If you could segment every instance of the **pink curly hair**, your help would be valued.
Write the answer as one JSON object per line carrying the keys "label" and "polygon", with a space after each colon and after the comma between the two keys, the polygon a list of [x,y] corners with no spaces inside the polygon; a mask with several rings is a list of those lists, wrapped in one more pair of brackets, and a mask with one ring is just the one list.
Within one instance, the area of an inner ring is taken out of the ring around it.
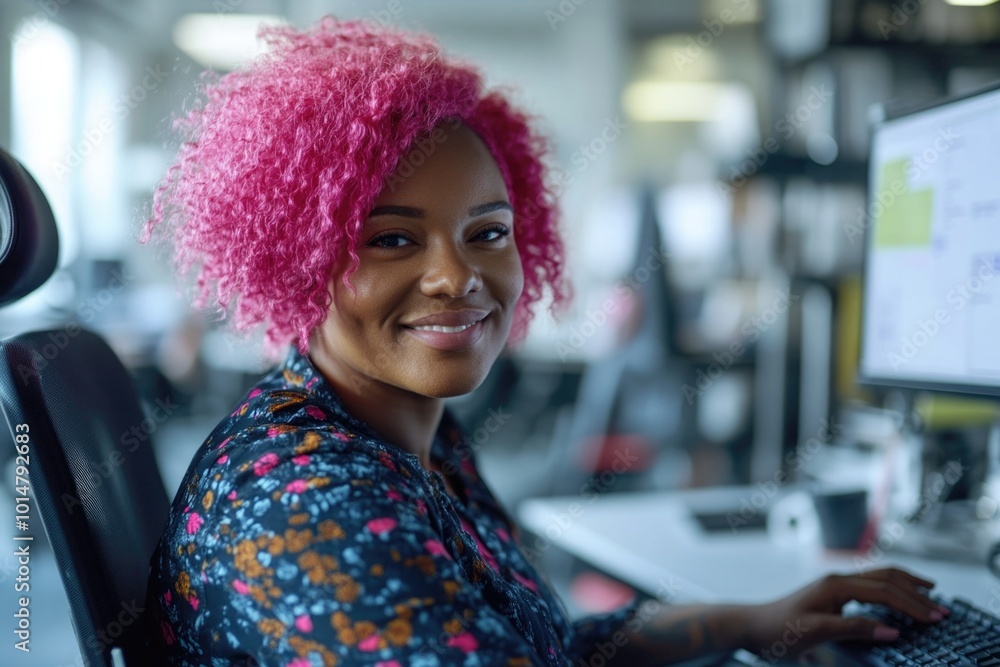
{"label": "pink curly hair", "polygon": [[270,357],[290,342],[307,354],[309,333],[324,322],[330,305],[328,282],[338,258],[350,258],[344,282],[359,265],[356,250],[362,225],[379,193],[413,144],[446,120],[460,120],[478,134],[494,157],[504,177],[515,215],[516,241],[524,272],[524,290],[515,310],[509,343],[521,342],[533,315],[531,308],[549,287],[555,309],[570,298],[564,279],[563,246],[557,228],[556,200],[546,183],[547,142],[529,126],[528,116],[512,107],[499,92],[485,90],[480,72],[470,65],[445,58],[432,36],[395,31],[365,21],[340,21],[327,16],[311,29],[261,28],[270,51],[246,67],[219,78],[203,75],[203,100],[173,125],[184,141],[174,162],[154,192],[151,215],[141,230],[139,241],[146,244],[154,233],[173,242],[175,264],[182,275],[198,264],[195,306],[203,309],[211,298],[226,312],[233,311],[234,328],[241,332],[265,322],[265,350]]}

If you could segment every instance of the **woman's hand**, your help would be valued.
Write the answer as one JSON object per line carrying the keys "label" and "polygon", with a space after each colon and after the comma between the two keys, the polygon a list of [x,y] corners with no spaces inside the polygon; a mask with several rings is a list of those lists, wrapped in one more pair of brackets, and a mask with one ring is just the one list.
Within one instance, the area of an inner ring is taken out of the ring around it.
{"label": "woman's hand", "polygon": [[898,631],[875,620],[862,617],[844,617],[841,613],[843,606],[851,600],[880,604],[909,616],[922,623],[933,623],[941,620],[948,610],[929,599],[925,592],[935,584],[896,568],[886,568],[855,575],[829,575],[775,602],[758,607],[753,614],[748,638],[751,650],[765,656],[772,655],[797,654],[817,644],[827,641],[849,640],[892,641],[898,637]]}
{"label": "woman's hand", "polygon": [[787,655],[795,655],[826,641],[853,640],[888,642],[899,637],[896,630],[877,621],[862,617],[843,617],[841,608],[850,601],[881,604],[911,617],[922,623],[931,623],[941,620],[949,611],[929,599],[925,592],[935,584],[895,568],[886,568],[855,575],[830,575],[772,603],[760,605],[663,605],[652,619],[635,627],[628,621],[612,646],[613,661],[606,650],[601,652],[608,665],[659,665],[744,648],[757,653],[772,662]]}

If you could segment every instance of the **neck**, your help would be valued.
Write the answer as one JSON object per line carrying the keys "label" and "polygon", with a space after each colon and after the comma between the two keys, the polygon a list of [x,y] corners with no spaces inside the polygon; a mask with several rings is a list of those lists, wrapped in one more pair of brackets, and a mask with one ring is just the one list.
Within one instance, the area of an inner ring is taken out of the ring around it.
{"label": "neck", "polygon": [[349,367],[329,353],[327,347],[319,340],[310,345],[310,360],[334,388],[349,413],[367,425],[390,444],[417,457],[425,469],[431,469],[430,452],[434,437],[442,418],[444,407],[443,399],[424,396],[370,378]]}

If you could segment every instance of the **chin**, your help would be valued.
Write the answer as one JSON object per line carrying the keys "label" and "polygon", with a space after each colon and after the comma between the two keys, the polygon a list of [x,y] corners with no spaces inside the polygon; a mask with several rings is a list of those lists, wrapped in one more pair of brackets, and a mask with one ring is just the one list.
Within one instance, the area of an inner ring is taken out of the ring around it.
{"label": "chin", "polygon": [[431,372],[420,382],[410,390],[425,396],[435,398],[447,398],[464,395],[473,391],[481,385],[488,373],[490,367],[462,372],[450,372],[438,368]]}

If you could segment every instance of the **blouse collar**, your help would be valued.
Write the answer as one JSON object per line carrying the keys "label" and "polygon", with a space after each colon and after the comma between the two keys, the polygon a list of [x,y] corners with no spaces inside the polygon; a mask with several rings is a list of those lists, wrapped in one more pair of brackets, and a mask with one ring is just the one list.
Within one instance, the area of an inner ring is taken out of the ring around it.
{"label": "blouse collar", "polygon": [[[332,385],[315,366],[309,357],[301,353],[295,345],[291,345],[282,365],[278,370],[284,375],[283,388],[290,390],[304,390],[328,408],[336,420],[351,430],[379,443],[420,467],[419,458],[415,455],[388,443],[366,423],[349,412]],[[463,438],[463,429],[446,405],[432,445],[431,456],[439,461],[452,461],[457,470],[461,465],[456,452]]]}

